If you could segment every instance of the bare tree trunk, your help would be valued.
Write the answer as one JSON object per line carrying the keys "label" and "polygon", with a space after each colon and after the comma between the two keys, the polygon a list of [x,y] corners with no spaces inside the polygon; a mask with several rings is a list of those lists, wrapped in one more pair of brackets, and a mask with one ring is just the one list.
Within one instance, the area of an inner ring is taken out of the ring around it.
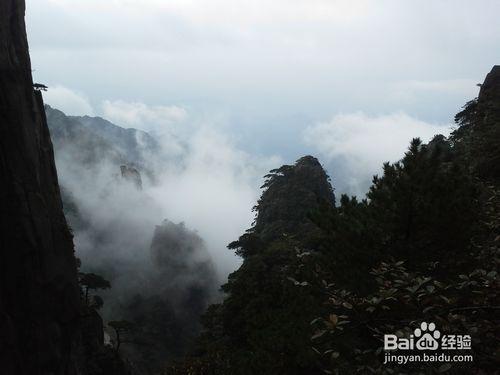
{"label": "bare tree trunk", "polygon": [[115,329],[117,343],[116,350],[118,351],[121,344],[121,342],[119,330]]}

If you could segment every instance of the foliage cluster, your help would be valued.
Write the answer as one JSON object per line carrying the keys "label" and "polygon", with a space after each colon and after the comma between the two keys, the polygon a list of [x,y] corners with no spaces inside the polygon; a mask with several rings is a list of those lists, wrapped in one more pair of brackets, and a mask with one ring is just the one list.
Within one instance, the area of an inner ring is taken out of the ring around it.
{"label": "foliage cluster", "polygon": [[[193,355],[164,369],[166,374],[302,374],[403,373],[414,374],[443,372],[481,374],[494,372],[499,363],[499,313],[500,309],[498,268],[500,261],[500,146],[500,79],[496,85],[483,85],[479,98],[468,103],[456,117],[458,127],[450,137],[437,136],[426,145],[414,138],[403,158],[397,163],[385,163],[382,176],[375,176],[366,198],[361,200],[343,195],[336,206],[328,178],[315,158],[305,157],[292,166],[283,166],[267,175],[262,196],[255,208],[257,214],[254,226],[228,247],[244,258],[241,267],[231,275],[223,287],[226,297],[221,304],[211,306],[204,317],[205,330]],[[433,321],[444,333],[471,334],[474,362],[467,364],[424,364],[395,367],[383,365],[382,338],[386,332],[406,336],[420,321]]]}

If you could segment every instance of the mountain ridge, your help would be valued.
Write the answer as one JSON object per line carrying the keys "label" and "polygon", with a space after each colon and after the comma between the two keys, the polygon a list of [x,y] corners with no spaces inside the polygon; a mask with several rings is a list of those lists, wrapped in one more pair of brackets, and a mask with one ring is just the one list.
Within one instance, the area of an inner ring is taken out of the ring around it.
{"label": "mountain ridge", "polygon": [[149,133],[135,128],[123,128],[101,117],[81,116],[68,116],[61,111],[46,104],[45,109],[51,134],[57,150],[73,146],[77,149],[73,152],[84,156],[79,159],[92,163],[96,163],[103,158],[107,158],[119,164],[131,164],[146,168],[147,161],[145,153],[159,153],[160,145]]}

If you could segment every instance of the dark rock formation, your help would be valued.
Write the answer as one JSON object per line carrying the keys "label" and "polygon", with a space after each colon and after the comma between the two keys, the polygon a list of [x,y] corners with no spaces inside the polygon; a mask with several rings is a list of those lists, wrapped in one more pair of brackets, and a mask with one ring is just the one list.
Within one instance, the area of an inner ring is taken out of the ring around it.
{"label": "dark rock formation", "polygon": [[163,272],[171,276],[184,273],[192,268],[193,260],[195,264],[204,264],[209,261],[210,257],[206,249],[203,241],[195,232],[188,229],[184,223],[177,224],[165,219],[161,225],[156,226],[151,245],[151,252],[154,264]]}
{"label": "dark rock formation", "polygon": [[54,157],[53,148],[48,129],[40,86],[33,86],[24,19],[25,5],[24,0],[7,0],[0,3],[0,177],[2,182],[0,186],[0,372],[4,375],[59,375],[130,374],[128,367],[113,349],[104,346],[102,319],[93,308],[82,306],[77,278],[77,263],[74,255],[73,238],[64,216]]}
{"label": "dark rock formation", "polygon": [[318,160],[311,156],[303,156],[293,165],[285,165],[272,171],[266,176],[267,180],[263,187],[268,188],[263,193],[258,203],[258,211],[253,232],[260,234],[263,239],[271,239],[284,233],[296,234],[308,231],[312,224],[308,218],[308,214],[323,203],[334,204],[334,194],[327,175]]}
{"label": "dark rock formation", "polygon": [[128,305],[122,307],[124,318],[132,322],[135,328],[130,334],[130,341],[120,349],[144,374],[156,374],[166,361],[185,355],[200,331],[200,316],[216,294],[217,279],[212,261],[203,241],[196,232],[190,230],[182,223],[178,224],[165,220],[161,225],[156,226],[151,245],[151,257],[154,267],[150,274],[155,277],[149,280],[148,290],[128,301]]}
{"label": "dark rock formation", "polygon": [[81,325],[81,344],[79,345],[77,355],[79,359],[79,374],[92,375],[133,375],[138,373],[134,371],[133,366],[122,359],[117,350],[109,346],[104,346],[104,337],[103,322],[101,316],[92,308],[84,308],[82,312]]}
{"label": "dark rock formation", "polygon": [[455,143],[462,145],[463,153],[470,162],[477,175],[488,180],[500,180],[500,149],[498,146],[500,143],[500,108],[498,104],[500,101],[500,65],[496,65],[492,69],[481,86],[478,98],[467,103],[462,111],[455,116],[455,121],[461,126],[454,132],[452,136]]}
{"label": "dark rock formation", "polygon": [[481,128],[477,130],[475,136],[476,150],[479,160],[477,169],[480,174],[489,179],[500,181],[500,107],[500,77],[500,65],[495,65],[486,77],[479,94],[477,111],[480,117]]}
{"label": "dark rock formation", "polygon": [[121,173],[121,177],[125,180],[130,182],[134,184],[134,185],[138,190],[142,190],[142,180],[141,176],[139,172],[136,168],[126,165],[121,165],[120,168]]}
{"label": "dark rock formation", "polygon": [[[311,328],[310,323],[316,316],[322,316],[322,293],[310,292],[309,276],[318,269],[315,264],[302,261],[302,257],[319,256],[317,244],[322,236],[321,229],[311,218],[312,214],[326,207],[331,210],[334,204],[334,194],[327,175],[317,159],[311,156],[301,157],[294,165],[286,165],[270,171],[263,186],[264,190],[254,210],[257,214],[254,225],[228,247],[244,258],[240,268],[228,276],[228,282],[221,287],[226,296],[221,304],[210,306],[202,320],[205,328],[200,338],[195,361],[188,361],[185,372],[224,374],[313,374],[318,373],[312,364],[313,360],[309,339]],[[184,373],[175,370],[167,373]]]}
{"label": "dark rock formation", "polygon": [[[498,102],[500,99],[500,65],[495,65],[492,69],[487,75],[484,82],[481,86],[480,92],[478,98],[481,100],[487,97]],[[499,106],[494,106],[495,110],[500,110]]]}
{"label": "dark rock formation", "polygon": [[5,0],[0,3],[0,176],[0,242],[0,353],[1,373],[7,375],[68,374],[74,371],[74,360],[72,352],[76,339],[80,305],[72,238],[63,213],[57,175],[54,162],[53,150],[47,126],[41,92],[34,90],[24,20],[25,5],[23,0]]}

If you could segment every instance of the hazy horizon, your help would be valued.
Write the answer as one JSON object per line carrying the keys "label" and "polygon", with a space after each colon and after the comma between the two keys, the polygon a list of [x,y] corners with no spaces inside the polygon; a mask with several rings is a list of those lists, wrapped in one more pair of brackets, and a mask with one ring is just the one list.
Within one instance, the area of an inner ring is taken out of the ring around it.
{"label": "hazy horizon", "polygon": [[[452,130],[454,114],[478,92],[477,84],[500,58],[500,31],[487,26],[496,19],[492,8],[500,10],[500,4],[483,0],[484,7],[456,1],[451,9],[446,2],[422,2],[372,1],[316,1],[230,2],[135,0],[116,0],[103,3],[96,0],[30,0],[27,4],[27,24],[34,80],[50,86],[44,94],[45,102],[69,115],[100,116],[121,127],[147,130],[161,145],[161,155],[147,155],[149,161],[159,174],[157,185],[146,184],[145,193],[154,204],[157,224],[163,219],[181,222],[200,233],[221,271],[222,279],[240,262],[224,247],[251,226],[253,218],[252,208],[259,197],[262,178],[269,170],[308,154],[318,157],[330,176],[337,196],[344,192],[364,196],[374,174],[381,172],[382,162],[400,160],[412,137],[420,137],[426,142],[439,132],[446,135]],[[75,198],[103,207],[113,202],[100,201],[100,192],[112,172],[102,164],[102,182],[89,177],[85,186],[73,164],[59,162],[60,181],[83,193]],[[142,217],[151,221],[145,205],[138,216],[129,211],[131,223]],[[128,201],[117,201],[115,206],[128,205]]]}
{"label": "hazy horizon", "polygon": [[35,80],[51,87],[45,95],[46,102],[70,115],[99,115],[123,127],[132,127],[152,132],[193,134],[200,127],[212,129],[235,149],[253,156],[290,163],[305,154],[317,155],[328,170],[338,191],[360,195],[365,192],[372,175],[379,172],[382,162],[399,160],[410,139],[418,136],[428,141],[435,133],[449,133],[453,117],[464,103],[477,95],[477,84],[500,58],[500,31],[490,27],[500,7],[498,1],[452,2],[344,1],[232,2],[133,0],[117,0],[104,3],[96,0],[27,0],[27,28]]}

